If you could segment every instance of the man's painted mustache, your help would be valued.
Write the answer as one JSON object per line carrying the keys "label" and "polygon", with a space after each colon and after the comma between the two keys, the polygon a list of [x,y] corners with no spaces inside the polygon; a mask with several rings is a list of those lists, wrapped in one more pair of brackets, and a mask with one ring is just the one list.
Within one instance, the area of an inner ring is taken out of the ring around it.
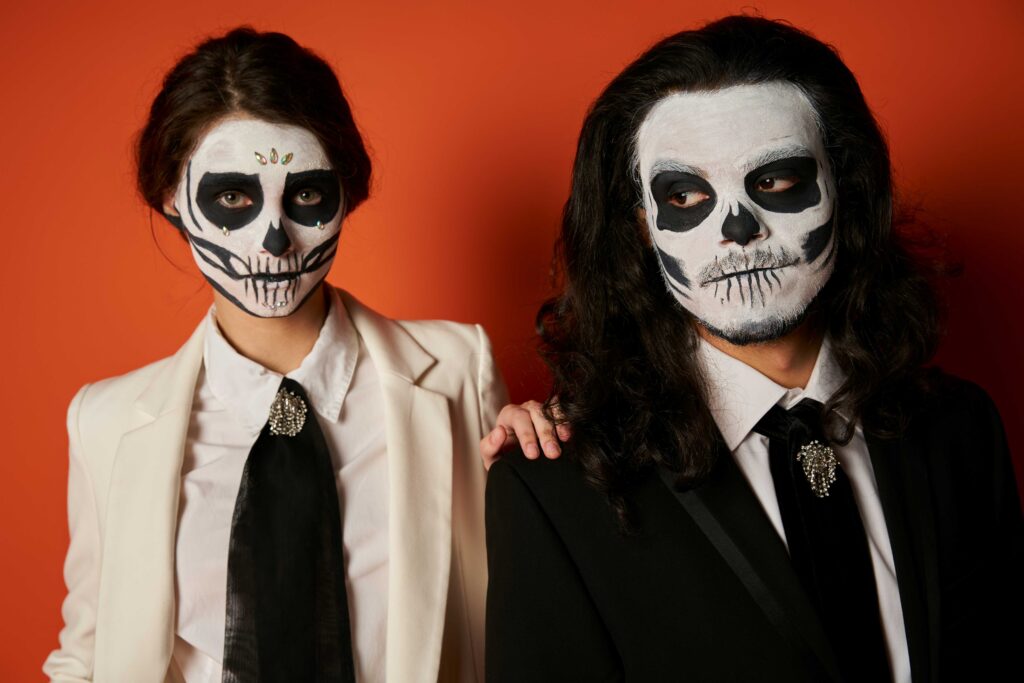
{"label": "man's painted mustache", "polygon": [[713,262],[703,267],[698,274],[697,282],[703,287],[714,285],[733,278],[752,276],[762,278],[768,283],[771,276],[778,283],[779,279],[775,271],[800,263],[800,258],[782,247],[775,249],[769,247],[751,252],[733,251],[721,257],[716,257]]}

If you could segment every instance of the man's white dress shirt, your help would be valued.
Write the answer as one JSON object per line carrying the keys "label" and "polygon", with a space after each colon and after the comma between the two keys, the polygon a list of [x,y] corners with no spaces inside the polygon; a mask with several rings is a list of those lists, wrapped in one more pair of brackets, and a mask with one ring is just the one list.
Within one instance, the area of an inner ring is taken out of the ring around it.
{"label": "man's white dress shirt", "polygon": [[[752,431],[757,422],[776,404],[787,410],[807,397],[824,404],[842,384],[844,374],[834,362],[827,337],[823,343],[806,388],[786,389],[751,367],[717,349],[702,339],[698,349],[698,357],[707,380],[709,408],[726,444],[784,543],[786,538],[769,464],[768,437]],[[867,536],[878,595],[881,618],[895,683],[905,683],[911,681],[909,654],[893,556],[873,469],[861,427],[857,425],[854,435],[847,445],[832,445],[844,472],[848,476]]]}
{"label": "man's white dress shirt", "polygon": [[[187,683],[220,682],[224,642],[228,549],[232,516],[246,458],[267,418],[282,377],[238,353],[220,333],[212,309],[207,317],[203,365],[195,391],[181,475],[180,506],[176,545],[176,636],[173,658]],[[330,451],[335,470],[343,526],[345,570],[356,676],[359,681],[384,681],[388,583],[388,472],[386,452],[384,403],[378,373],[334,288],[325,287],[331,306],[316,343],[298,368],[286,375],[304,387]]]}

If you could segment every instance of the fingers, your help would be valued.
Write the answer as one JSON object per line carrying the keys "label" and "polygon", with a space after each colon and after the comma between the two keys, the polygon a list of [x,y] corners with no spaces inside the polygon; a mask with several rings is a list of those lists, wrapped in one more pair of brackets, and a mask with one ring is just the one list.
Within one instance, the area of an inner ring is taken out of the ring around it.
{"label": "fingers", "polygon": [[556,423],[555,430],[560,442],[567,442],[571,437],[571,428],[560,405],[557,401],[557,397],[555,397],[555,402],[552,404],[551,409]]}
{"label": "fingers", "polygon": [[492,431],[481,440],[479,446],[480,455],[486,470],[500,457],[500,453],[514,442],[514,438],[507,433],[504,427],[499,425],[495,427]]}
{"label": "fingers", "polygon": [[[501,453],[518,442],[525,456],[529,459],[538,459],[542,453],[551,460],[561,455],[559,440],[567,440],[571,434],[567,424],[555,425],[545,417],[542,403],[535,401],[528,401],[520,405],[508,404],[498,414],[496,427],[480,441],[479,447],[480,455],[487,470],[500,457]],[[560,410],[556,415],[562,415]]]}
{"label": "fingers", "polygon": [[[554,425],[546,418],[543,409],[543,405],[536,401],[529,401],[521,405],[529,412],[532,430],[545,456],[551,459],[558,458],[561,452],[555,433]],[[531,457],[528,453],[526,457]]]}

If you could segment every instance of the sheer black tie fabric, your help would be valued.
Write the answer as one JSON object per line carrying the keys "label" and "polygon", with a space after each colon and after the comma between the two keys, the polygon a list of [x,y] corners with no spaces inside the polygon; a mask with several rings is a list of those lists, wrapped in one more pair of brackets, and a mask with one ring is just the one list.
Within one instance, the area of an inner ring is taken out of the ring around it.
{"label": "sheer black tie fabric", "polygon": [[849,480],[837,465],[834,480],[823,497],[815,493],[797,456],[802,447],[816,440],[821,444],[828,444],[822,425],[822,403],[806,398],[788,411],[776,405],[754,426],[754,431],[769,437],[769,462],[793,567],[819,616],[845,679],[849,681],[892,681],[879,609],[876,586],[866,535]]}
{"label": "sheer black tie fabric", "polygon": [[235,506],[229,543],[225,643],[222,677],[223,683],[354,682],[354,670],[342,551],[342,534],[335,475],[326,443],[300,384],[284,377],[269,422],[262,429],[247,458]]}

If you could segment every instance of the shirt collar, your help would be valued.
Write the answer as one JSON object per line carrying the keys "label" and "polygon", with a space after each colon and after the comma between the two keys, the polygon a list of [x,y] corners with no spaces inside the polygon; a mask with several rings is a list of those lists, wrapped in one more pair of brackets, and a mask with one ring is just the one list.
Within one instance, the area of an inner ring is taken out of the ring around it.
{"label": "shirt collar", "polygon": [[[329,305],[329,310],[314,346],[296,369],[286,374],[303,387],[314,410],[323,418],[333,423],[339,419],[341,408],[352,379],[359,353],[359,337],[337,292],[333,287],[325,286]],[[206,318],[204,361],[207,382],[212,393],[250,431],[258,433],[268,419],[269,411],[283,376],[236,352],[221,332],[216,322],[215,310],[212,306]]]}
{"label": "shirt collar", "polygon": [[705,375],[709,409],[730,451],[735,450],[772,406],[778,404],[787,410],[804,398],[811,398],[825,404],[843,382],[843,375],[835,360],[826,334],[806,387],[788,389],[778,384],[745,363],[724,353],[703,339],[698,340],[697,359]]}

